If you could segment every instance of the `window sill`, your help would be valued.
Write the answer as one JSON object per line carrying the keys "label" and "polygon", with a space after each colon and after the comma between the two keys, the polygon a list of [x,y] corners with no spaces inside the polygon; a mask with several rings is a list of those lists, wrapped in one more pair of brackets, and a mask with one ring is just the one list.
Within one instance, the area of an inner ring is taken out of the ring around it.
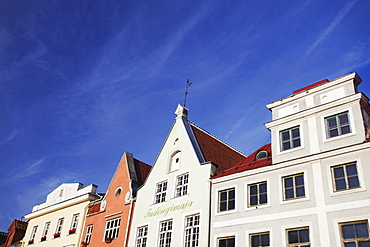
{"label": "window sill", "polygon": [[219,212],[216,213],[215,216],[219,216],[226,215],[230,214],[237,213],[237,210],[235,209],[231,210],[230,210]]}
{"label": "window sill", "polygon": [[356,135],[356,133],[355,132],[351,132],[351,133],[344,134],[333,137],[328,138],[327,136],[324,136],[323,142],[325,143],[333,141],[338,140],[352,136]]}
{"label": "window sill", "polygon": [[307,197],[301,197],[299,198],[294,198],[286,200],[281,201],[280,204],[286,204],[297,203],[307,201],[309,201],[309,198]]}
{"label": "window sill", "polygon": [[247,211],[251,211],[260,209],[269,208],[272,206],[269,204],[263,204],[261,205],[249,206],[244,210]]}
{"label": "window sill", "polygon": [[281,151],[278,151],[277,155],[282,155],[297,151],[301,150],[305,148],[304,146],[299,146],[301,147],[297,147]]}
{"label": "window sill", "polygon": [[359,192],[363,192],[366,191],[366,188],[362,187],[358,187],[358,188],[349,189],[337,191],[332,191],[330,192],[330,196],[338,196],[350,194]]}

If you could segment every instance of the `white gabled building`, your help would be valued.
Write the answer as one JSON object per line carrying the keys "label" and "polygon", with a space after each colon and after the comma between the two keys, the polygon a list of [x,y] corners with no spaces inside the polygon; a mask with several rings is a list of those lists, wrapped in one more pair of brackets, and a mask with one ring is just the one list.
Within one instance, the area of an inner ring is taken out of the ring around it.
{"label": "white gabled building", "polygon": [[37,247],[42,246],[48,247],[52,246],[73,247],[80,246],[81,238],[81,232],[83,228],[86,212],[90,203],[91,202],[100,198],[100,197],[96,192],[97,186],[93,184],[85,187],[80,183],[64,183],[48,194],[45,202],[37,205],[33,207],[32,212],[24,216],[27,219],[28,223],[27,231],[23,240],[23,246]]}
{"label": "white gabled building", "polygon": [[370,246],[369,224],[370,216],[370,114],[369,99],[356,88],[362,81],[355,72],[331,81],[325,80],[297,91],[290,96],[267,105],[272,112],[272,121],[264,125],[271,131],[271,145],[265,145],[230,169],[212,179],[211,233],[210,246],[214,247],[251,246],[314,246],[329,247]]}
{"label": "white gabled building", "polygon": [[129,247],[142,247],[146,246],[161,247],[178,246],[199,247],[208,246],[209,240],[210,190],[209,178],[246,157],[241,153],[187,120],[187,109],[180,105],[176,109],[176,119],[145,182],[139,189],[137,193],[136,202],[132,223],[129,243]]}

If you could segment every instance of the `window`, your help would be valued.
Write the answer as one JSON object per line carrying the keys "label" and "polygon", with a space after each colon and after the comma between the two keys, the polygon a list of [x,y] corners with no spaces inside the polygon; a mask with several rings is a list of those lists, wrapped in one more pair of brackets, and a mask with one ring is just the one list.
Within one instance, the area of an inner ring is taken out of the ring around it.
{"label": "window", "polygon": [[106,223],[105,229],[104,240],[109,239],[114,239],[118,237],[119,230],[120,224],[120,218],[115,218],[117,219],[108,220]]}
{"label": "window", "polygon": [[194,215],[186,217],[185,224],[185,247],[198,247],[199,245],[199,231],[200,219],[200,215],[198,214],[199,215]]}
{"label": "window", "polygon": [[41,239],[41,241],[45,241],[47,237],[48,232],[50,227],[50,222],[46,222],[44,228]]}
{"label": "window", "polygon": [[64,218],[60,218],[57,223],[57,225],[55,233],[59,233],[60,234],[62,230],[62,227],[64,222]]}
{"label": "window", "polygon": [[157,182],[156,188],[155,199],[155,203],[157,203],[164,202],[166,199],[167,183],[167,181],[162,182],[158,183]]}
{"label": "window", "polygon": [[218,238],[218,247],[234,247],[235,245],[235,236],[228,236],[230,237],[226,237]]}
{"label": "window", "polygon": [[137,232],[137,236],[136,247],[146,247],[147,245],[147,238],[148,230],[148,226],[143,226],[145,227],[139,227]]}
{"label": "window", "polygon": [[269,241],[270,243],[269,236],[269,232],[266,232],[262,233],[254,234],[250,235],[250,246],[253,247],[268,247],[270,246]]}
{"label": "window", "polygon": [[73,231],[74,229],[74,232],[77,228],[77,226],[79,218],[79,214],[74,214],[72,217],[72,219],[70,231],[72,230]]}
{"label": "window", "polygon": [[299,125],[295,127],[281,131],[280,132],[281,147],[281,151],[287,150],[290,149],[301,146]]}
{"label": "window", "polygon": [[334,182],[335,191],[339,191],[351,189],[360,187],[357,170],[356,166],[356,162],[353,163],[345,164],[337,166],[332,167],[332,171]]}
{"label": "window", "polygon": [[303,228],[291,229],[287,230],[288,245],[286,246],[291,247],[310,247],[309,230],[308,226]]}
{"label": "window", "polygon": [[263,150],[259,151],[256,155],[255,159],[258,160],[265,158],[269,157],[268,156],[268,152],[266,150]]}
{"label": "window", "polygon": [[38,226],[33,226],[32,232],[31,233],[30,238],[28,242],[29,244],[33,244],[35,239],[36,234]]}
{"label": "window", "polygon": [[250,207],[255,206],[266,204],[267,204],[267,183],[266,181],[258,183],[249,185],[248,184],[249,198],[249,205]]}
{"label": "window", "polygon": [[87,245],[88,244],[90,243],[93,227],[93,225],[89,225],[86,227],[86,231],[84,241]]}
{"label": "window", "polygon": [[173,222],[172,220],[168,220],[166,221],[160,222],[159,243],[159,247],[169,247],[171,246],[172,234],[172,228]]}
{"label": "window", "polygon": [[115,197],[120,196],[122,189],[121,187],[118,187],[115,192]]}
{"label": "window", "polygon": [[169,170],[170,172],[178,170],[180,165],[181,152],[179,151],[178,151],[172,155],[170,164],[170,168]]}
{"label": "window", "polygon": [[284,188],[284,200],[287,200],[296,198],[300,198],[305,197],[304,178],[303,173],[299,174],[297,174],[289,176],[283,178]]}
{"label": "window", "polygon": [[366,221],[360,221],[356,222],[352,222],[342,223],[340,225],[342,242],[344,247],[362,247],[370,246],[370,239],[369,235],[368,222]]}
{"label": "window", "polygon": [[325,118],[326,125],[327,137],[329,138],[349,133],[351,133],[351,130],[349,121],[348,112],[343,112],[345,113],[342,113]]}
{"label": "window", "polygon": [[219,212],[231,210],[235,209],[235,188],[230,188],[230,189],[219,191]]}
{"label": "window", "polygon": [[176,188],[176,195],[174,196],[179,197],[187,194],[188,188],[188,182],[189,174],[185,174],[177,177]]}

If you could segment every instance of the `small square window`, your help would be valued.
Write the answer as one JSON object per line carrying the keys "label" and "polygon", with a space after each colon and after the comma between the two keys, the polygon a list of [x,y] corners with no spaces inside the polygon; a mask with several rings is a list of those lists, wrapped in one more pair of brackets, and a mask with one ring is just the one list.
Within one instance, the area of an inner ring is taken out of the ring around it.
{"label": "small square window", "polygon": [[302,172],[301,174],[297,174],[289,176],[283,177],[284,196],[284,200],[288,200],[297,198],[301,198],[305,197],[305,196],[304,176]]}
{"label": "small square window", "polygon": [[267,204],[267,183],[266,181],[258,183],[249,185],[248,184],[249,200],[249,207],[250,207]]}
{"label": "small square window", "polygon": [[353,163],[345,164],[332,167],[332,171],[334,182],[334,187],[335,191],[339,191],[351,189],[360,187],[357,170],[356,163],[356,162]]}
{"label": "small square window", "polygon": [[221,247],[235,247],[235,236],[228,236],[230,237],[225,237],[219,238],[217,239],[218,245],[216,246]]}
{"label": "small square window", "polygon": [[230,188],[230,189],[219,191],[219,206],[218,211],[221,212],[235,209],[235,188]]}
{"label": "small square window", "polygon": [[263,232],[265,233],[251,234],[250,237],[250,247],[269,247],[270,245],[269,232]]}
{"label": "small square window", "polygon": [[188,186],[189,174],[185,174],[177,177],[176,186],[176,191],[175,196],[178,197],[185,195],[188,193]]}
{"label": "small square window", "polygon": [[338,114],[325,118],[326,126],[327,137],[329,138],[334,137],[341,135],[348,134],[346,133],[351,133],[351,129],[349,121],[348,112],[345,112]]}
{"label": "small square window", "polygon": [[295,127],[281,131],[280,130],[280,135],[281,151],[287,150],[290,149],[301,146],[300,133],[300,131],[299,126],[297,126]]}
{"label": "small square window", "polygon": [[310,245],[309,230],[308,226],[303,228],[291,229],[287,230],[288,247],[309,247]]}
{"label": "small square window", "polygon": [[343,246],[348,247],[363,247],[370,246],[370,238],[369,234],[368,221],[366,220],[364,221],[350,222],[342,223],[340,224],[341,232],[341,238]]}
{"label": "small square window", "polygon": [[166,199],[167,185],[167,181],[162,182],[158,183],[157,183],[156,187],[155,196],[155,203],[160,203],[165,201]]}
{"label": "small square window", "polygon": [[146,247],[147,245],[148,226],[142,226],[144,227],[139,227],[137,233],[136,246],[134,247]]}

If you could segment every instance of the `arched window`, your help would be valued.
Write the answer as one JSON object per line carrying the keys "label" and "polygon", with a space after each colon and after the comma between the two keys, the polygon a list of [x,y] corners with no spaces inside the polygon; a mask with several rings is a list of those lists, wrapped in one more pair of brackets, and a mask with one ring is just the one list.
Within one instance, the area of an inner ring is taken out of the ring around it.
{"label": "arched window", "polygon": [[256,155],[255,159],[257,160],[265,158],[269,157],[268,156],[268,152],[266,150],[263,150],[259,151]]}
{"label": "arched window", "polygon": [[171,157],[170,166],[169,172],[170,170],[170,172],[178,170],[180,165],[181,156],[181,152],[179,151],[175,152]]}
{"label": "arched window", "polygon": [[115,197],[119,196],[120,195],[122,190],[121,187],[118,187],[115,192]]}

